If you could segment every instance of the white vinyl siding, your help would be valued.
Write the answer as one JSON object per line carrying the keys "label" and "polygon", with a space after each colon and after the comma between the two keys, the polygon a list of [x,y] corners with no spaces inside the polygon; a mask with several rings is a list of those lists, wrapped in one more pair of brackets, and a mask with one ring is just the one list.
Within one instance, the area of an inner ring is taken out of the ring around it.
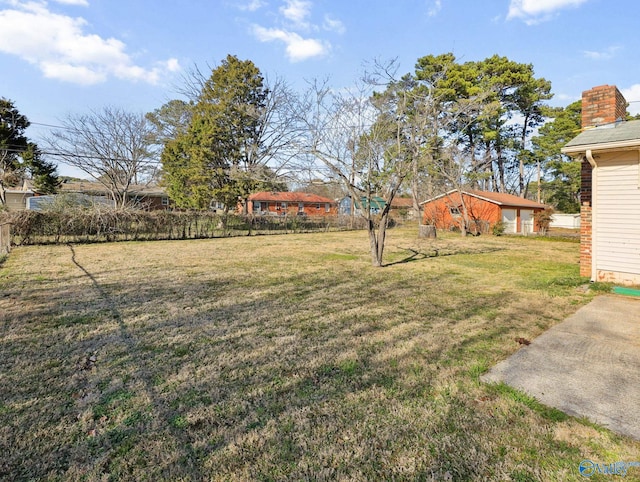
{"label": "white vinyl siding", "polygon": [[640,213],[639,164],[636,156],[630,155],[631,159],[603,162],[597,166],[597,182],[594,203],[594,214],[595,270],[600,271],[625,274],[622,278],[631,278],[626,275],[636,275],[640,280]]}

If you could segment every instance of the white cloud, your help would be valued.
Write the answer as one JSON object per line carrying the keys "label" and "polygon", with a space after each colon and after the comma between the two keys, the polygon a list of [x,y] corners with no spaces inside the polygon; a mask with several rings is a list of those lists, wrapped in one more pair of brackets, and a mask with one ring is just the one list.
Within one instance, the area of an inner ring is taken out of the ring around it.
{"label": "white cloud", "polygon": [[54,0],[56,3],[68,5],[89,7],[89,4],[87,0],[86,0]]}
{"label": "white cloud", "polygon": [[285,6],[280,7],[280,11],[285,18],[293,23],[297,28],[308,28],[308,24],[307,19],[310,15],[312,5],[310,1],[304,0],[285,0]]}
{"label": "white cloud", "polygon": [[619,46],[611,46],[601,51],[586,51],[588,50],[583,51],[583,55],[587,58],[594,60],[608,60],[613,58],[618,50],[622,48]]}
{"label": "white cloud", "polygon": [[254,24],[253,29],[254,34],[261,42],[267,42],[276,40],[283,42],[286,46],[286,52],[287,56],[292,62],[296,62],[325,55],[329,52],[330,46],[326,43],[316,39],[306,39],[294,32],[287,31],[280,29],[268,29]]}
{"label": "white cloud", "polygon": [[428,10],[428,16],[432,17],[437,15],[440,11],[442,7],[441,0],[434,0],[430,6]]}
{"label": "white cloud", "polygon": [[181,66],[179,64],[178,60],[174,58],[170,58],[172,59],[167,60],[164,64],[166,68],[169,72],[176,72],[180,70],[181,70]]}
{"label": "white cloud", "polygon": [[526,23],[530,25],[549,20],[559,10],[571,7],[577,7],[589,0],[511,0],[507,20],[518,18],[523,19]]}
{"label": "white cloud", "polygon": [[346,29],[343,23],[339,19],[335,19],[328,15],[325,15],[323,24],[323,28],[328,31],[334,31],[340,34],[345,34]]}
{"label": "white cloud", "polygon": [[313,4],[311,0],[283,0],[282,4],[279,9],[279,27],[268,28],[260,25],[254,25],[250,28],[252,33],[260,42],[267,42],[278,41],[284,44],[287,58],[292,62],[297,62],[327,55],[331,49],[331,45],[328,41],[316,38],[309,38],[309,32],[319,32],[323,29],[341,34],[346,31],[344,24],[338,19],[334,18],[330,14],[325,14],[322,24],[315,24],[310,21]]}
{"label": "white cloud", "polygon": [[[126,45],[120,40],[113,38],[106,39],[94,34],[86,33],[87,23],[82,17],[71,17],[51,12],[46,2],[38,1],[22,2],[13,0],[11,9],[0,10],[0,52],[17,56],[37,66],[46,77],[73,83],[88,85],[106,81],[110,76],[125,80],[142,81],[154,84],[160,80],[163,71],[177,66],[177,61],[171,59],[164,66],[148,69],[135,65],[132,59],[126,52]],[[83,5],[82,0],[57,0],[66,4]]]}
{"label": "white cloud", "polygon": [[265,5],[265,3],[261,0],[252,0],[248,3],[245,3],[237,6],[239,9],[245,11],[254,12],[256,11]]}
{"label": "white cloud", "polygon": [[625,89],[619,89],[629,104],[627,111],[633,116],[640,114],[640,84],[635,84],[630,87]]}

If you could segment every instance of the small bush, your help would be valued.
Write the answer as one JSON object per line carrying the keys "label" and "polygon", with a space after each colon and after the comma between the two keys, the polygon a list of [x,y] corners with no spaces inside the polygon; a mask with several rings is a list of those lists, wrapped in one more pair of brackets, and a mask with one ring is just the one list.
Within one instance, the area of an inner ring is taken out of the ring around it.
{"label": "small bush", "polygon": [[493,225],[492,230],[492,234],[495,236],[500,236],[504,234],[506,227],[503,221],[498,221]]}
{"label": "small bush", "polygon": [[553,208],[549,207],[534,214],[534,219],[539,229],[540,234],[545,235],[548,231],[552,218],[552,216],[555,212]]}

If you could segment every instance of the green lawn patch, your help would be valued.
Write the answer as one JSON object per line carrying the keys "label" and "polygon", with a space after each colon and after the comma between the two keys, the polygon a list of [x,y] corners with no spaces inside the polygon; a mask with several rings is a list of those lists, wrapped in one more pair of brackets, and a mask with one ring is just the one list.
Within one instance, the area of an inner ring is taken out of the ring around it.
{"label": "green lawn patch", "polygon": [[578,244],[533,238],[480,236],[466,238],[443,232],[434,240],[418,239],[415,227],[388,232],[386,267],[371,268],[366,232],[347,232],[205,240],[77,245],[74,256],[68,246],[17,247],[0,267],[0,419],[0,480],[156,480],[582,480],[577,467],[584,458],[600,462],[640,460],[640,443],[556,411],[512,388],[482,384],[478,377],[519,348],[517,337],[531,340],[590,301],[607,287],[590,285],[578,275]]}

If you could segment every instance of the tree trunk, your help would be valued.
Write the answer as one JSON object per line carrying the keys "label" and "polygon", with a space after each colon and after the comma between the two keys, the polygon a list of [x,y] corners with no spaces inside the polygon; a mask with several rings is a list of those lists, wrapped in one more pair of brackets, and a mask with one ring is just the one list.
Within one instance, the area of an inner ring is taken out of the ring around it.
{"label": "tree trunk", "polygon": [[526,192],[524,180],[524,160],[523,155],[525,143],[529,117],[525,116],[523,128],[521,138],[521,143],[519,155],[519,193],[520,197],[525,198],[526,196]]}
{"label": "tree trunk", "polygon": [[419,230],[418,237],[420,238],[435,239],[437,236],[436,231],[436,227],[433,225],[419,225]]}
{"label": "tree trunk", "polygon": [[461,202],[462,210],[461,234],[464,238],[467,234],[467,230],[469,222],[469,217],[468,212],[464,198],[461,190],[458,190]]}
{"label": "tree trunk", "polygon": [[382,267],[382,259],[380,255],[380,245],[379,241],[376,236],[375,225],[372,219],[367,219],[368,228],[368,232],[370,245],[370,249],[372,261],[372,265],[375,267]]}

